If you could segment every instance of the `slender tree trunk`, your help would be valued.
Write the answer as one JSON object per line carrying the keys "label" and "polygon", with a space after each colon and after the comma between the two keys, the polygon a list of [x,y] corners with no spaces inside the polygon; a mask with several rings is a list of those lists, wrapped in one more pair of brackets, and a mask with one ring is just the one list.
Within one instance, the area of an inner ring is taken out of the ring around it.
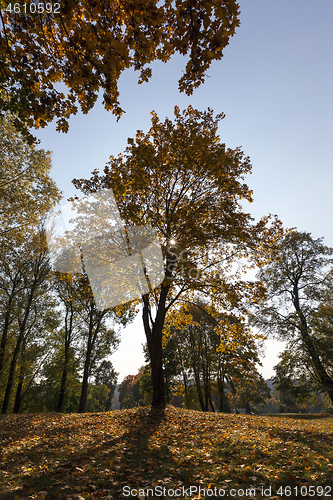
{"label": "slender tree trunk", "polygon": [[68,357],[66,357],[66,352],[65,355],[64,365],[63,369],[59,395],[56,407],[56,412],[62,412],[64,407],[64,403],[66,390],[67,375],[68,363]]}
{"label": "slender tree trunk", "polygon": [[18,357],[23,337],[23,332],[21,328],[19,336],[16,343],[11,362],[9,374],[6,389],[2,407],[1,413],[6,414],[8,410],[10,399],[12,388],[13,387],[15,371]]}
{"label": "slender tree trunk", "polygon": [[80,400],[79,407],[79,413],[84,413],[86,408],[87,396],[88,387],[89,367],[91,350],[89,353],[87,352],[84,369],[83,379],[82,383]]}
{"label": "slender tree trunk", "polygon": [[1,412],[3,414],[7,413],[14,380],[14,376],[17,362],[18,356],[25,333],[28,320],[35,295],[37,289],[47,276],[48,272],[47,262],[46,257],[47,255],[44,251],[39,253],[34,257],[33,262],[31,282],[29,274],[25,279],[29,284],[26,289],[29,292],[22,322],[20,322],[20,328],[19,333],[13,355],[10,367],[6,390]]}
{"label": "slender tree trunk", "polygon": [[79,406],[79,413],[84,413],[86,408],[87,397],[88,387],[88,382],[90,371],[91,356],[96,339],[99,332],[100,327],[104,312],[99,314],[97,321],[94,326],[94,317],[95,307],[93,301],[91,301],[91,306],[89,322],[89,327],[87,347],[84,369],[82,385],[80,401]]}
{"label": "slender tree trunk", "polygon": [[14,279],[12,290],[8,300],[4,321],[4,325],[3,327],[0,348],[0,374],[1,374],[3,367],[8,333],[11,320],[11,308],[15,293],[18,277],[18,273],[17,273]]}
{"label": "slender tree trunk", "polygon": [[224,383],[220,380],[218,381],[219,393],[219,412],[223,412],[224,402],[225,398],[224,389]]}
{"label": "slender tree trunk", "polygon": [[22,401],[22,392],[24,377],[24,355],[25,345],[23,342],[21,350],[21,362],[19,378],[18,384],[17,386],[15,399],[13,413],[18,414],[19,413]]}
{"label": "slender tree trunk", "polygon": [[205,402],[204,404],[205,410],[203,411],[207,412],[208,410],[208,394],[206,389],[208,388],[204,387],[204,392],[205,398],[204,402]]}
{"label": "slender tree trunk", "polygon": [[196,369],[192,366],[193,368],[195,379],[196,386],[197,392],[198,397],[200,406],[202,411],[206,411],[205,406],[205,404],[203,396],[200,382],[199,375]]}
{"label": "slender tree trunk", "polygon": [[223,412],[224,407],[225,403],[225,394],[224,375],[223,366],[221,358],[221,356],[219,356],[218,363],[218,375],[217,380],[219,395],[219,412]]}
{"label": "slender tree trunk", "polygon": [[165,387],[166,401],[168,405],[170,402],[170,396],[169,379],[169,375],[168,370],[165,366],[165,359],[163,355],[163,349],[162,352],[162,362],[164,378],[164,385]]}
{"label": "slender tree trunk", "polygon": [[211,399],[211,391],[210,368],[210,362],[208,350],[207,340],[206,333],[204,333],[204,340],[202,337],[201,332],[199,336],[200,339],[201,353],[200,355],[202,363],[202,372],[204,385],[205,403],[205,411],[209,411],[209,405],[211,408],[211,410],[215,412],[215,408]]}
{"label": "slender tree trunk", "polygon": [[211,396],[209,396],[209,402],[212,412],[215,412],[215,409],[214,404],[212,400]]}
{"label": "slender tree trunk", "polygon": [[205,407],[205,403],[203,395],[201,386],[199,373],[197,369],[196,364],[194,359],[192,359],[192,367],[194,374],[197,392],[198,397],[200,406],[202,411],[206,411]]}
{"label": "slender tree trunk", "polygon": [[208,412],[208,391],[206,373],[206,369],[203,356],[202,357],[202,352],[201,354],[201,358],[202,364],[201,362],[202,368],[202,373],[204,392],[204,411]]}
{"label": "slender tree trunk", "polygon": [[333,381],[327,372],[319,357],[315,347],[312,339],[309,335],[307,327],[302,330],[302,335],[303,341],[306,347],[307,351],[311,358],[316,372],[324,388],[329,396],[333,405]]}
{"label": "slender tree trunk", "polygon": [[[196,387],[198,397],[200,406],[202,411],[206,411],[205,408],[205,404],[203,395],[200,380],[200,376],[197,367],[198,365],[197,360],[195,356],[195,340],[192,332],[191,325],[189,327],[189,332],[191,348],[192,352],[191,353],[191,359],[192,367],[194,375]],[[198,355],[199,359],[200,359],[200,354]]]}
{"label": "slender tree trunk", "polygon": [[23,375],[21,379],[21,373],[20,376],[16,392],[15,402],[14,404],[14,408],[13,412],[16,414],[18,414],[19,413],[22,401],[22,393],[23,379]]}
{"label": "slender tree trunk", "polygon": [[177,347],[179,358],[180,360],[182,373],[184,386],[185,398],[185,405],[187,409],[189,406],[188,388],[188,384],[186,375],[183,361],[180,348],[178,342],[177,343]]}
{"label": "slender tree trunk", "polygon": [[9,327],[10,321],[10,310],[8,306],[6,313],[2,334],[0,348],[0,375],[1,373],[3,368],[5,352]]}
{"label": "slender tree trunk", "polygon": [[89,330],[86,355],[85,360],[83,378],[82,383],[80,400],[79,407],[79,413],[84,413],[86,408],[87,397],[88,385],[89,371],[90,363],[92,348],[92,337],[93,335],[92,324],[89,329]]}
{"label": "slender tree trunk", "polygon": [[[64,408],[64,404],[66,391],[66,386],[68,370],[70,354],[70,348],[71,338],[73,326],[73,308],[71,307],[69,312],[67,309],[65,320],[65,344],[64,363],[61,382],[59,395],[56,407],[56,412],[62,412]],[[68,314],[70,314],[69,325],[68,324]]]}

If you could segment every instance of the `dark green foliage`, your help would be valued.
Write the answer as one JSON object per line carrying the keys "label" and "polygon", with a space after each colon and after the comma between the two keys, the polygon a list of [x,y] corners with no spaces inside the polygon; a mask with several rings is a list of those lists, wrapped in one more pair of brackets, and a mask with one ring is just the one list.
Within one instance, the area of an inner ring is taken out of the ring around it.
{"label": "dark green foliage", "polygon": [[288,383],[290,389],[300,396],[309,392],[311,386],[315,385],[327,394],[333,405],[333,371],[332,366],[333,352],[331,319],[330,312],[332,308],[332,259],[333,249],[324,245],[321,238],[314,240],[309,233],[292,231],[281,242],[274,260],[260,271],[258,276],[267,289],[267,300],[256,312],[252,320],[253,324],[274,335],[288,342],[289,350],[285,355],[278,369],[279,383],[283,384]]}
{"label": "dark green foliage", "polygon": [[122,383],[120,384],[119,389],[119,399],[120,409],[131,408],[139,406],[143,406],[144,400],[142,393],[140,391],[140,387],[139,374],[135,375],[130,375],[126,376]]}
{"label": "dark green foliage", "polygon": [[103,360],[95,372],[95,388],[102,386],[106,389],[106,395],[104,408],[106,412],[112,409],[112,403],[117,383],[118,373],[116,373],[113,367],[111,362],[107,360]]}

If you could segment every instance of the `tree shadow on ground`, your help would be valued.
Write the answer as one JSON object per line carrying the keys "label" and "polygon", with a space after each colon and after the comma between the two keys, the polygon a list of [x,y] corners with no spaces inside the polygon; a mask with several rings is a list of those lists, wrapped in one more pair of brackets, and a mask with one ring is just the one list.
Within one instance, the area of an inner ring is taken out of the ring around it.
{"label": "tree shadow on ground", "polygon": [[[79,446],[74,451],[72,447],[66,448],[66,441],[58,446],[50,446],[49,439],[42,439],[22,456],[19,451],[6,468],[11,470],[11,477],[16,477],[17,481],[6,487],[0,495],[0,499],[7,500],[12,500],[15,494],[18,499],[35,498],[46,500],[57,498],[86,498],[85,495],[94,495],[88,498],[107,498],[110,493],[115,494],[118,499],[124,485],[129,485],[135,488],[144,488],[151,485],[152,479],[160,480],[164,474],[164,464],[172,459],[168,446],[151,444],[151,439],[166,422],[164,410],[145,408],[128,415],[124,422],[125,432],[109,438],[107,434],[101,442],[88,441],[85,446]],[[57,428],[60,435],[72,438],[76,428],[67,425],[62,415],[54,415],[58,422]],[[26,439],[33,439],[34,432],[31,428],[25,429],[22,425],[18,434]],[[48,462],[48,467],[43,466],[46,458]],[[89,434],[89,425],[87,425],[87,434]],[[81,416],[83,421],[86,415]],[[28,418],[23,421],[28,422]],[[57,439],[55,435],[55,444]]]}

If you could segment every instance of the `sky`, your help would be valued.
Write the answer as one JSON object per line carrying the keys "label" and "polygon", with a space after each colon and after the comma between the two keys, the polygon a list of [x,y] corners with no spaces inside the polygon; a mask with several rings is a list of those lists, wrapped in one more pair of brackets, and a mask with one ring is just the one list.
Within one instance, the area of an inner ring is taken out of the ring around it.
{"label": "sky", "polygon": [[[80,113],[70,119],[70,128],[67,134],[57,133],[53,123],[46,128],[36,131],[36,136],[41,140],[40,147],[53,151],[51,175],[64,194],[63,204],[73,194],[80,194],[71,183],[73,178],[89,178],[92,171],[97,168],[102,171],[110,155],[116,156],[125,150],[128,137],[134,137],[137,129],[147,132],[150,127],[150,111],[155,110],[162,122],[167,116],[172,120],[174,105],[184,110],[189,104],[202,111],[210,107],[217,113],[224,112],[226,116],[219,125],[220,140],[232,148],[240,146],[246,155],[250,157],[253,168],[246,181],[253,192],[254,203],[244,208],[257,219],[269,213],[278,215],[285,227],[293,227],[310,232],[314,238],[324,237],[326,245],[333,246],[333,198],[331,194],[333,183],[333,99],[333,1],[328,0],[240,0],[240,26],[226,48],[222,59],[213,63],[208,71],[206,82],[190,96],[178,93],[178,82],[187,59],[176,54],[167,64],[158,61],[152,65],[153,75],[148,84],[137,85],[138,73],[128,69],[121,77],[119,82],[121,107],[127,112],[117,123],[113,114],[104,110],[100,99],[87,115]],[[119,376],[119,383],[127,374],[135,374],[144,361],[142,350],[145,337],[139,316],[130,327],[123,331],[120,347],[111,359]],[[271,340],[266,343],[266,354],[260,371],[266,379],[272,376],[283,344]]]}

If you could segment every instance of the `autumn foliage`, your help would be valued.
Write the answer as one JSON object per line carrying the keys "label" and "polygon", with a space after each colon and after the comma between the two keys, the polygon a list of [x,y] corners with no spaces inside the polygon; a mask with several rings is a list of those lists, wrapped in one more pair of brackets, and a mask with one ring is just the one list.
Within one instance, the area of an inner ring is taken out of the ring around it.
{"label": "autumn foliage", "polygon": [[[28,126],[43,127],[56,116],[58,130],[67,132],[69,116],[76,113],[79,106],[85,114],[93,107],[97,99],[99,91],[103,92],[104,107],[120,117],[123,112],[118,97],[118,80],[123,71],[130,68],[140,72],[139,83],[149,80],[152,73],[150,63],[156,60],[167,62],[173,54],[190,55],[184,73],[179,82],[179,90],[189,94],[205,80],[206,73],[212,61],[221,59],[223,50],[239,24],[239,8],[236,0],[226,0],[214,2],[203,0],[165,0],[161,2],[154,0],[111,1],[107,0],[59,1],[60,8],[33,14],[29,11],[17,13],[5,11],[9,2],[0,2],[2,9],[0,27],[0,109],[9,109],[13,112],[18,112],[23,122],[27,121]],[[57,84],[62,81],[67,87],[66,91]]]}
{"label": "autumn foliage", "polygon": [[[206,413],[169,407],[164,411],[143,408],[95,414],[37,415],[7,416],[0,426],[0,438],[2,449],[0,468],[1,496],[3,500],[27,498],[49,499],[53,498],[94,499],[122,499],[123,487],[143,489],[157,487],[172,489],[193,486],[214,489],[256,489],[256,497],[260,498],[261,486],[272,487],[272,499],[287,498],[275,494],[280,486],[301,489],[319,485],[324,488],[332,485],[333,475],[332,435],[333,429],[332,419],[299,420],[295,419]],[[166,494],[160,498],[172,498]],[[293,494],[288,498],[298,498]]]}

